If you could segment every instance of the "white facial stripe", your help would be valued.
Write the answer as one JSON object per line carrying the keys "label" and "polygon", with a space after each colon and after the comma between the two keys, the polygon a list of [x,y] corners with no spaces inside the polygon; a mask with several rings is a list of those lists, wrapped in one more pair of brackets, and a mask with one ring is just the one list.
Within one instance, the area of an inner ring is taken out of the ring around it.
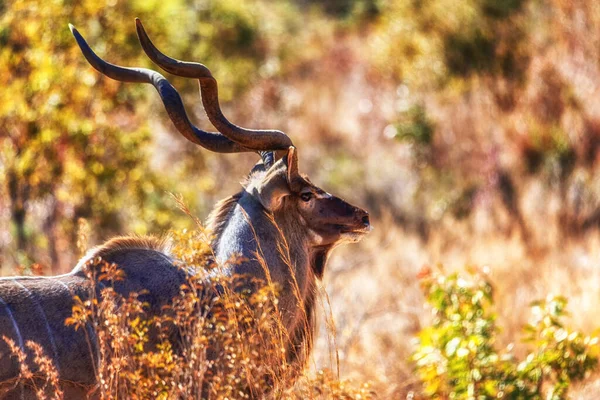
{"label": "white facial stripe", "polygon": [[38,309],[42,316],[47,330],[52,348],[54,354],[54,358],[57,371],[60,375],[59,358],[58,353],[56,345],[52,331],[44,311],[39,302],[36,295],[33,293],[15,278],[13,281],[29,294],[30,298],[32,298],[35,303],[36,308]]}
{"label": "white facial stripe", "polygon": [[315,196],[319,199],[329,199],[333,197],[332,195],[326,192],[323,192],[319,193],[315,193]]}

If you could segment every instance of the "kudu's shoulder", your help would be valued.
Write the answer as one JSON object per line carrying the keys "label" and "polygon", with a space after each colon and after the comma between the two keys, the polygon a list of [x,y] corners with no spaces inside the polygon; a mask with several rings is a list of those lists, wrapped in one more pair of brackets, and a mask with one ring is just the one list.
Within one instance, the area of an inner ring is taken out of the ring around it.
{"label": "kudu's shoulder", "polygon": [[100,257],[103,261],[116,264],[124,274],[124,279],[114,283],[114,287],[117,292],[125,296],[132,292],[140,293],[145,292],[144,300],[157,310],[163,305],[179,293],[179,288],[186,280],[186,271],[170,254],[169,238],[141,237],[116,237],[93,249],[83,258],[79,262],[71,274],[85,278],[84,267],[89,260],[94,260]]}
{"label": "kudu's shoulder", "polygon": [[152,250],[168,254],[170,250],[170,241],[168,237],[140,236],[120,236],[118,237],[114,237],[103,244],[92,249],[90,253],[95,257],[105,257],[113,253],[125,250]]}
{"label": "kudu's shoulder", "polygon": [[76,273],[81,270],[85,263],[98,257],[107,262],[120,264],[125,263],[121,267],[125,268],[129,265],[134,264],[144,264],[160,262],[162,264],[171,264],[173,260],[170,255],[170,239],[166,237],[140,236],[121,236],[112,238],[103,244],[93,248],[79,261],[73,272]]}

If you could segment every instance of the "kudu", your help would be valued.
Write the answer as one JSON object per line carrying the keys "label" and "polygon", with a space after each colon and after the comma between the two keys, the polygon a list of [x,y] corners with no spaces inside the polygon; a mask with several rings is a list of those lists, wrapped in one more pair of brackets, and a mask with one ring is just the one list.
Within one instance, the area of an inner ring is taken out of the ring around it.
{"label": "kudu", "polygon": [[[136,20],[138,36],[144,51],[152,61],[166,71],[179,76],[198,79],[205,113],[219,132],[204,132],[190,122],[178,92],[162,75],[149,69],[120,67],[104,61],[94,53],[76,29],[71,26],[71,30],[86,59],[96,70],[117,81],[151,83],[158,92],[171,120],[179,132],[190,141],[212,151],[222,153],[257,152],[262,158],[254,167],[240,192],[218,203],[208,218],[208,227],[214,234],[213,249],[217,262],[225,264],[221,270],[224,274],[249,276],[265,280],[267,275],[280,288],[278,302],[283,324],[291,340],[290,347],[297,347],[310,340],[313,333],[312,317],[315,300],[316,280],[322,277],[326,262],[332,249],[343,242],[356,242],[371,229],[367,212],[349,204],[317,187],[298,172],[297,152],[287,134],[274,130],[251,130],[234,125],[225,118],[220,109],[216,82],[208,68],[201,64],[175,60],[161,53],[149,39],[140,21]],[[174,259],[158,239],[125,237],[113,239],[88,253],[69,274],[51,277],[17,277],[0,279],[0,334],[11,338],[27,353],[25,341],[32,340],[40,343],[54,362],[62,380],[90,387],[95,383],[94,358],[82,332],[66,326],[65,319],[70,316],[73,296],[89,297],[89,281],[82,272],[82,265],[89,259],[100,256],[107,262],[118,264],[127,276],[115,289],[124,294],[134,291],[147,290],[144,300],[150,304],[149,313],[160,313],[162,306],[177,294],[186,277],[182,269],[174,267]],[[17,363],[10,355],[3,341],[0,345],[0,382],[13,382],[18,374]],[[26,397],[31,395],[21,384],[13,388],[11,395]],[[243,262],[226,264],[236,254],[242,256]],[[280,243],[286,241],[289,255],[282,255]]]}

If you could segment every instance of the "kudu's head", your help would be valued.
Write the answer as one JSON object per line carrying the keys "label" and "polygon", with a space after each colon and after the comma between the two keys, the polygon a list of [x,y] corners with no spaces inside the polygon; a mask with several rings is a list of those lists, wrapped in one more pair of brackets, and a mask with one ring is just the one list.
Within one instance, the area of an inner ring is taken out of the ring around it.
{"label": "kudu's head", "polygon": [[307,177],[299,174],[297,152],[294,147],[290,147],[287,153],[273,165],[255,179],[251,181],[248,190],[258,199],[265,209],[273,213],[278,223],[282,225],[287,222],[300,231],[301,235],[307,239],[307,244],[313,247],[331,247],[344,242],[355,242],[371,230],[368,213],[328,193],[311,183]]}
{"label": "kudu's head", "polygon": [[168,72],[178,76],[198,79],[202,100],[207,116],[218,132],[207,132],[199,129],[190,122],[178,92],[162,75],[155,71],[142,68],[125,68],[108,63],[97,56],[74,27],[70,27],[86,59],[95,69],[113,79],[126,82],[139,82],[152,84],[158,92],[170,118],[179,132],[189,140],[209,150],[222,153],[257,152],[262,159],[253,170],[245,192],[257,199],[265,210],[272,213],[276,222],[294,226],[294,230],[312,247],[329,249],[340,243],[357,241],[371,229],[368,213],[317,187],[299,173],[297,152],[291,140],[285,133],[275,130],[257,130],[242,128],[232,123],[223,115],[219,105],[217,83],[208,68],[202,64],[176,60],[165,55],[156,48],[147,35],[140,21],[136,19],[138,37],[145,52],[152,61]]}

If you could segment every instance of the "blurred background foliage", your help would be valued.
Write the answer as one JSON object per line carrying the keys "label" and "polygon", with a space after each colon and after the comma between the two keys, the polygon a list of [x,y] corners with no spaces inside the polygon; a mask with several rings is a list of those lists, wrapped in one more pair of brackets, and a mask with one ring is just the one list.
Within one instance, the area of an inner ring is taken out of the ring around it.
{"label": "blurred background foliage", "polygon": [[[193,146],[173,130],[152,87],[115,82],[96,73],[83,58],[67,27],[72,22],[101,56],[117,64],[154,68],[137,43],[133,19],[140,16],[156,44],[170,56],[204,62],[219,80],[224,113],[235,123],[250,127],[283,129],[299,147],[302,167],[316,183],[372,211],[376,231],[360,245],[340,249],[330,263],[327,283],[338,327],[342,372],[378,382],[385,397],[402,395],[418,387],[408,361],[413,346],[407,340],[429,322],[415,274],[423,264],[441,261],[451,269],[470,263],[489,265],[497,290],[498,323],[506,327],[498,340],[507,344],[528,318],[524,305],[553,291],[569,296],[576,328],[592,328],[600,290],[594,283],[600,278],[600,183],[597,172],[600,141],[600,3],[582,0],[277,0],[69,1],[0,0],[0,274],[7,275],[36,263],[53,272],[68,271],[77,261],[75,246],[77,219],[89,219],[95,244],[115,234],[155,234],[192,225],[177,209],[168,192],[181,193],[195,213],[204,218],[217,200],[235,192],[256,158],[252,155],[214,155]],[[200,127],[211,129],[203,113],[195,81],[167,76],[181,92],[188,111]],[[382,354],[377,364],[364,368],[364,358],[373,353]]]}

